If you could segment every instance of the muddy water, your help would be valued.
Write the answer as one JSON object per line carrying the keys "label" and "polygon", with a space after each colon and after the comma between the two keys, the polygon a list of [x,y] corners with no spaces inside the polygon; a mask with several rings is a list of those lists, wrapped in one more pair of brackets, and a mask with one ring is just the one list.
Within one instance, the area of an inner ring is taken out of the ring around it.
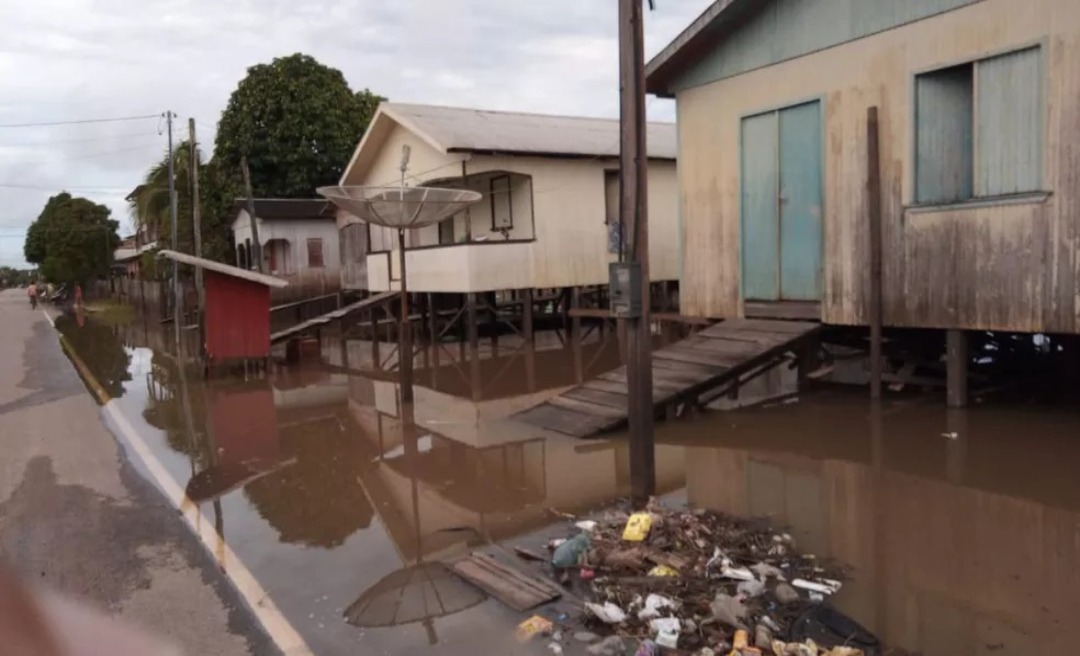
{"label": "muddy water", "polygon": [[[184,395],[174,361],[136,332],[60,323],[93,369],[107,378],[117,403],[168,469],[317,653],[339,653],[353,645],[375,653],[516,653],[510,626],[521,619],[497,603],[428,576],[427,564],[463,552],[478,535],[502,541],[549,525],[549,507],[571,512],[593,508],[628,492],[629,470],[624,435],[601,441],[575,441],[516,424],[508,416],[611,364],[613,356],[600,341],[578,356],[554,343],[525,354],[510,341],[485,345],[477,364],[464,357],[456,345],[418,356],[416,404],[404,409],[398,404],[392,353],[385,345],[326,339],[322,364],[276,370],[267,380],[190,382]],[[683,493],[691,503],[742,515],[767,515],[791,529],[803,549],[850,564],[854,574],[836,603],[892,646],[926,654],[1000,654],[1071,653],[1080,633],[1069,620],[1080,610],[1080,486],[1073,471],[1080,460],[1080,415],[1056,408],[982,406],[961,413],[911,398],[872,409],[860,391],[826,390],[793,404],[716,414],[657,427],[658,480],[662,491]],[[352,627],[341,616],[354,603],[367,628]]]}

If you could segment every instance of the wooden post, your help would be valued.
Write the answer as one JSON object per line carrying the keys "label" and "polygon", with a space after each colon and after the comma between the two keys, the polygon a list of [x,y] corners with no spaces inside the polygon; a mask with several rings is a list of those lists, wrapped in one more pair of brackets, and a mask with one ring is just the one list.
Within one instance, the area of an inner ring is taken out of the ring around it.
{"label": "wooden post", "polygon": [[522,290],[522,323],[523,321],[522,331],[525,341],[530,344],[534,343],[533,291],[531,288]]}
{"label": "wooden post", "polygon": [[875,105],[867,109],[867,178],[866,189],[868,208],[870,268],[869,309],[870,337],[870,389],[871,399],[881,399],[882,389],[883,348],[882,340],[883,324],[882,297],[883,292],[882,279],[882,239],[881,192],[878,109]]}
{"label": "wooden post", "polygon": [[[570,330],[567,340],[571,348],[573,357],[573,364],[576,383],[580,384],[584,382],[583,361],[582,353],[583,345],[583,341],[580,317],[572,315],[570,321]],[[570,289],[570,313],[581,307],[581,298],[580,287],[575,286]]]}
{"label": "wooden post", "polygon": [[491,333],[490,338],[493,349],[497,354],[498,340],[498,320],[496,304],[497,300],[497,293],[491,292],[485,296],[488,309],[489,329]]}
{"label": "wooden post", "polygon": [[[190,162],[189,167],[191,179],[193,237],[194,253],[196,257],[202,258],[201,217],[200,208],[199,173],[199,152],[194,118],[189,118],[189,146]],[[200,318],[203,314],[205,307],[205,296],[202,267],[196,266],[195,271],[195,280],[198,302],[198,311]]]}
{"label": "wooden post", "polygon": [[965,407],[967,403],[967,362],[968,358],[967,335],[965,331],[952,329],[946,331],[947,379],[947,405],[954,408]]}
{"label": "wooden post", "polygon": [[246,155],[241,158],[241,169],[244,183],[250,224],[252,232],[252,240],[254,247],[254,255],[252,258],[255,262],[257,272],[263,272],[262,251],[261,243],[259,240],[257,218],[255,213],[255,209],[253,191],[250,178],[250,174]]}
{"label": "wooden post", "polygon": [[404,229],[398,229],[399,261],[400,271],[399,346],[399,367],[403,404],[409,404],[413,403],[413,382],[412,378],[413,360],[407,285],[406,258]]}
{"label": "wooden post", "polygon": [[428,324],[429,341],[432,345],[436,345],[439,341],[439,331],[437,311],[436,307],[434,294],[429,292],[426,296],[426,304]]}
{"label": "wooden post", "polygon": [[467,293],[465,296],[466,309],[465,326],[469,351],[469,356],[471,360],[476,359],[478,352],[478,327],[476,303],[476,298],[474,293]]}
{"label": "wooden post", "polygon": [[649,253],[647,214],[647,153],[645,139],[645,91],[642,0],[619,0],[620,104],[620,218],[623,227],[633,237],[630,241],[630,260],[639,264],[641,276],[642,309],[640,317],[626,320],[628,337],[628,403],[629,409],[631,496],[635,508],[643,508],[655,491],[655,454],[654,450],[651,354]]}

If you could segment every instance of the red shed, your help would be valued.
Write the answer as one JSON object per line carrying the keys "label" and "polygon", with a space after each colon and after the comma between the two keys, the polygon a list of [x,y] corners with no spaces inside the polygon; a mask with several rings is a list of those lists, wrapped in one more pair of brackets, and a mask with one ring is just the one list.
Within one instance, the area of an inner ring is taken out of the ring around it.
{"label": "red shed", "polygon": [[204,270],[205,308],[203,327],[207,364],[211,366],[230,360],[259,359],[268,358],[270,351],[270,289],[288,286],[286,281],[276,277],[169,250],[162,250],[160,256],[182,263],[200,267]]}

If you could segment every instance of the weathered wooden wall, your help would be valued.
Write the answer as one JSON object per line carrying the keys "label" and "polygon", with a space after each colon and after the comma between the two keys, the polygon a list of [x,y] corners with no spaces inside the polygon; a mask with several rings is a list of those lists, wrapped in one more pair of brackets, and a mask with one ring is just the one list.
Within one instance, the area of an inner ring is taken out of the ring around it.
{"label": "weathered wooden wall", "polygon": [[[824,116],[824,254],[822,320],[838,324],[866,324],[868,304],[869,247],[864,186],[867,171],[865,121],[867,106],[880,106],[883,206],[885,318],[886,325],[1080,333],[1080,156],[1074,146],[1080,139],[1080,3],[1070,0],[983,0],[961,8],[756,70],[678,92],[680,196],[684,251],[681,297],[684,313],[725,318],[742,314],[740,275],[740,118],[761,111],[820,97]],[[1042,86],[1042,187],[1050,196],[1016,203],[914,210],[907,207],[913,201],[913,92],[915,74],[1034,45],[1040,45],[1045,80]]]}

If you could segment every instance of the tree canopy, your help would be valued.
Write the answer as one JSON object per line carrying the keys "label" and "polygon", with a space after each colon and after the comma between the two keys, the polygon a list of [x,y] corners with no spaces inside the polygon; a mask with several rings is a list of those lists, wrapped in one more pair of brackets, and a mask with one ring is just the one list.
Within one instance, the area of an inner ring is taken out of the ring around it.
{"label": "tree canopy", "polygon": [[12,287],[16,287],[28,284],[34,280],[34,272],[31,270],[22,270],[7,266],[0,266],[0,288]]}
{"label": "tree canopy", "polygon": [[254,196],[266,198],[312,198],[318,186],[335,183],[340,177],[382,98],[366,89],[355,94],[339,70],[323,65],[310,56],[298,53],[251,67],[232,94],[219,122],[214,145],[214,157],[200,173],[204,255],[216,259],[229,259],[228,223],[233,216],[235,200],[244,196],[240,166],[242,157],[247,156]]}
{"label": "tree canopy", "polygon": [[119,246],[118,222],[110,218],[110,211],[106,206],[63,192],[48,200],[41,213],[28,229],[24,246],[24,256],[27,261],[39,265],[41,273],[50,281],[60,283],[82,283],[108,274],[113,258],[113,252]]}

